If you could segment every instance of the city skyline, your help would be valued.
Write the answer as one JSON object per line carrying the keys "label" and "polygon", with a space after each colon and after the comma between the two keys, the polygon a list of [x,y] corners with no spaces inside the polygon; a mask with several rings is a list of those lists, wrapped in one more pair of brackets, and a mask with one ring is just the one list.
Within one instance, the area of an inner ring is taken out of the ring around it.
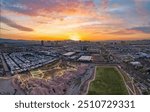
{"label": "city skyline", "polygon": [[105,40],[131,40],[150,39],[150,14],[149,16],[150,10],[150,0],[54,0],[49,0],[45,1],[41,0],[35,1],[37,0],[28,0],[24,1],[16,0],[1,0],[0,4],[1,8],[0,24],[1,24],[0,31],[1,29],[0,35],[1,34],[0,38],[10,39],[33,40],[72,40],[76,41],[81,40],[88,40],[92,41]]}

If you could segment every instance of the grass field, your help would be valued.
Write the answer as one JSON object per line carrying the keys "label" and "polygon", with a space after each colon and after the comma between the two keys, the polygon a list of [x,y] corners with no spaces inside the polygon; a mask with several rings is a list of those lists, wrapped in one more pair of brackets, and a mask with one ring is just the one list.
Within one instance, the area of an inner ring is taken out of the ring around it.
{"label": "grass field", "polygon": [[88,95],[127,95],[128,93],[128,92],[122,78],[120,74],[116,69],[115,67],[97,67],[96,72],[95,80],[91,82],[91,85],[90,83],[89,88]]}

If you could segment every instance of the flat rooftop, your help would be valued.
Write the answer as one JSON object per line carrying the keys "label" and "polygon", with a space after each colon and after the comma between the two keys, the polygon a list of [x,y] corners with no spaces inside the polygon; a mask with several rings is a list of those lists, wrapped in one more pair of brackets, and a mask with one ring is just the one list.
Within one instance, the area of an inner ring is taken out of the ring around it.
{"label": "flat rooftop", "polygon": [[66,56],[70,56],[76,53],[74,52],[68,52],[62,55]]}
{"label": "flat rooftop", "polygon": [[77,60],[84,61],[91,61],[92,60],[92,56],[82,56]]}

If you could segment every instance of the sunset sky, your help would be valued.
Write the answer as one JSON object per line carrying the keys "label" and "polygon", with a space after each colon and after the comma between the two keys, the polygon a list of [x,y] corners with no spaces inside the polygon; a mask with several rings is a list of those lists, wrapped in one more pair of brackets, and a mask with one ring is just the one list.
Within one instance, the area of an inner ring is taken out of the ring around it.
{"label": "sunset sky", "polygon": [[0,38],[20,39],[27,40],[75,40],[121,40],[150,39],[150,0],[0,0],[1,15],[0,16]]}

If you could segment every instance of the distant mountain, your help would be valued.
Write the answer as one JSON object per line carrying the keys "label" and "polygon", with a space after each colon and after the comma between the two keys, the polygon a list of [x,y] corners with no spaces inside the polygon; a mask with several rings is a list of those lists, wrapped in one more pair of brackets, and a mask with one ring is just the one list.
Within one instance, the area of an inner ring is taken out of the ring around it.
{"label": "distant mountain", "polygon": [[9,43],[12,42],[10,43],[15,42],[25,42],[22,40],[18,40],[8,39],[0,38],[0,43],[4,43],[4,42],[8,43],[7,42]]}
{"label": "distant mountain", "polygon": [[10,44],[15,44],[19,45],[24,44],[22,45],[29,44],[39,44],[41,42],[36,41],[32,41],[22,40],[18,40],[8,39],[0,38],[0,44],[7,44],[5,43]]}

